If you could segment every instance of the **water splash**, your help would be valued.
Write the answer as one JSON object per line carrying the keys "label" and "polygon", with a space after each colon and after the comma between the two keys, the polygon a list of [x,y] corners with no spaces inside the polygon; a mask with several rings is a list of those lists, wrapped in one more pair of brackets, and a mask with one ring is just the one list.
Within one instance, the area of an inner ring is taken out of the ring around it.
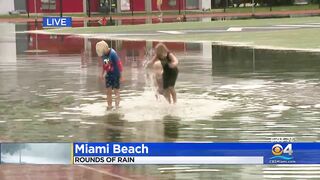
{"label": "water splash", "polygon": [[[152,91],[144,91],[140,96],[136,96],[124,99],[121,102],[121,109],[116,112],[123,114],[125,120],[130,121],[144,121],[161,120],[165,116],[169,115],[178,117],[184,120],[189,121],[201,119],[211,117],[216,115],[220,112],[232,106],[230,102],[218,100],[209,97],[205,98],[189,94],[178,94],[178,100],[177,104],[173,105],[167,103],[165,99],[162,97],[157,101],[154,94]],[[98,102],[100,103],[84,104],[74,109],[80,110],[84,115],[93,116],[103,116],[109,113],[114,113],[114,111],[106,111],[106,102]]]}

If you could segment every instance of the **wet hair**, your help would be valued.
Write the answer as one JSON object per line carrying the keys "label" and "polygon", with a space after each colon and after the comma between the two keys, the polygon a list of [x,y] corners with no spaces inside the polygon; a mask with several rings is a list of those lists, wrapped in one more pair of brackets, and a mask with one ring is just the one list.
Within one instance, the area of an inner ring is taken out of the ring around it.
{"label": "wet hair", "polygon": [[165,44],[161,43],[158,43],[155,48],[155,52],[158,59],[164,58],[164,56],[166,56],[169,52],[169,51]]}
{"label": "wet hair", "polygon": [[97,43],[96,44],[96,52],[99,57],[101,57],[107,52],[105,51],[109,49],[109,48],[108,44],[104,41],[102,41],[104,40],[100,41]]}

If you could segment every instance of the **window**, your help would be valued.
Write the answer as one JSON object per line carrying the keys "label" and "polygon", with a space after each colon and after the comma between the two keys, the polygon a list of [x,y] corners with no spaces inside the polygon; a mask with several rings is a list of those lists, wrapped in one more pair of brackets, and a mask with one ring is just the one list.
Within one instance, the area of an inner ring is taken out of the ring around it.
{"label": "window", "polygon": [[121,10],[124,11],[129,11],[131,9],[130,6],[130,0],[121,0]]}
{"label": "window", "polygon": [[170,5],[168,6],[175,7],[176,7],[177,3],[177,0],[169,0],[168,4]]}
{"label": "window", "polygon": [[56,10],[56,0],[41,0],[41,6],[42,10]]}
{"label": "window", "polygon": [[186,0],[186,5],[187,7],[185,8],[190,9],[198,9],[199,7],[199,0]]}
{"label": "window", "polygon": [[99,2],[100,6],[100,7],[104,7],[108,5],[108,1],[106,0],[100,0],[100,4]]}

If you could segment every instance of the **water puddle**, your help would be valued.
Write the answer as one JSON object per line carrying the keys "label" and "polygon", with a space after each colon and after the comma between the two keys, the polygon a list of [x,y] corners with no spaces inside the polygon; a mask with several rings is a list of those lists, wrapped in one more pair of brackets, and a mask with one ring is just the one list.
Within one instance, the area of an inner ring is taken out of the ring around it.
{"label": "water puddle", "polygon": [[212,98],[203,99],[203,97],[182,94],[177,104],[173,105],[168,104],[163,96],[160,100],[156,100],[154,92],[150,91],[145,91],[138,96],[136,96],[124,99],[121,103],[121,107],[119,110],[107,112],[106,107],[106,102],[89,104],[83,104],[78,107],[72,108],[72,110],[79,111],[84,115],[95,116],[104,116],[110,113],[118,113],[123,115],[123,119],[130,122],[141,121],[146,121],[161,120],[165,116],[175,116],[185,121],[207,119],[212,117],[216,115],[220,112],[226,109],[231,107],[231,103],[224,101],[216,100]]}
{"label": "water puddle", "polygon": [[[320,121],[319,111],[320,87],[320,54],[289,51],[263,50],[215,45],[211,43],[197,43],[165,42],[170,50],[175,53],[180,61],[177,85],[178,103],[170,106],[163,98],[158,102],[148,79],[148,74],[143,66],[145,60],[150,58],[157,42],[147,41],[106,40],[118,53],[124,64],[124,80],[121,91],[122,100],[120,111],[106,112],[105,87],[98,77],[100,69],[94,47],[98,39],[69,36],[43,35],[20,33],[5,33],[9,31],[19,31],[30,30],[27,24],[5,24],[0,27],[7,41],[0,41],[1,49],[5,50],[5,56],[0,61],[0,141],[70,142],[75,141],[194,141],[220,141],[243,142],[270,141],[270,137],[285,136],[295,137],[297,141],[318,141]],[[153,166],[147,167],[141,166],[139,171],[157,174],[162,177],[195,179],[199,177],[211,179],[213,174],[222,179],[230,174],[241,179],[254,179],[261,178],[260,174],[265,172],[264,178],[276,178],[287,177],[286,170],[279,166],[281,173],[268,167],[254,166]],[[30,54],[29,50],[46,50],[40,53],[35,51]]]}

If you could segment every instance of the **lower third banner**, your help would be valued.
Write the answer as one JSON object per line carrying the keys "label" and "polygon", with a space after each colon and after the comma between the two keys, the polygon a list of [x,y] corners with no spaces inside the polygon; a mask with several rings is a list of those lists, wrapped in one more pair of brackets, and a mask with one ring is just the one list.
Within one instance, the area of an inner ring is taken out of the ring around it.
{"label": "lower third banner", "polygon": [[72,152],[72,162],[75,164],[320,164],[320,143],[114,143],[94,143],[79,142],[73,143]]}

